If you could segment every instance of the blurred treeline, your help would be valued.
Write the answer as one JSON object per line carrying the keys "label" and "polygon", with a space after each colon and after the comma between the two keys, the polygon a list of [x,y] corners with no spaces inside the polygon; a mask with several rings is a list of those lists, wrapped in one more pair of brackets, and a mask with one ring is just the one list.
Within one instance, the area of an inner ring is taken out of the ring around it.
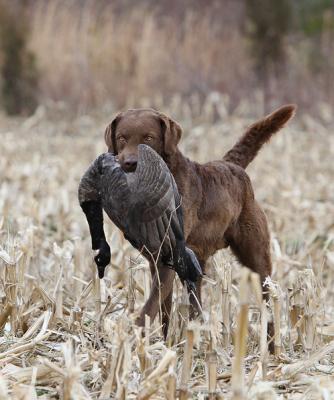
{"label": "blurred treeline", "polygon": [[229,100],[228,106],[232,109],[243,100],[262,102],[264,108],[269,109],[283,102],[291,101],[311,110],[315,103],[325,102],[334,106],[334,0],[109,0],[0,0],[0,75],[2,107],[10,114],[31,112],[39,102],[62,101],[73,111],[83,112],[99,107],[110,106],[120,108],[144,98],[167,103],[176,92],[186,100],[195,93],[202,100],[213,91],[226,94]]}

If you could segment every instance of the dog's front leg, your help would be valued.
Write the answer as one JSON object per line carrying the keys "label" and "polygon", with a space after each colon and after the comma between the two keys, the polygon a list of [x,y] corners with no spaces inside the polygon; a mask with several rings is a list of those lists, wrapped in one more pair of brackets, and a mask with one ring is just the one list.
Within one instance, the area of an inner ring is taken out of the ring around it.
{"label": "dog's front leg", "polygon": [[162,313],[161,317],[162,317],[163,330],[164,338],[166,338],[168,330],[172,301],[173,283],[175,275],[175,271],[164,265],[163,264],[156,266],[152,263],[150,266],[153,280],[150,294],[136,322],[138,326],[145,327],[145,315],[150,316],[150,322],[152,323],[160,309]]}

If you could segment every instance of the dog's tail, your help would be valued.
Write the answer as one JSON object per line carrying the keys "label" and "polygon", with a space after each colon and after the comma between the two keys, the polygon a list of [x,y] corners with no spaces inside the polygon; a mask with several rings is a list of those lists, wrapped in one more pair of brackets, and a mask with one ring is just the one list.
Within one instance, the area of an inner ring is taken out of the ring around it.
{"label": "dog's tail", "polygon": [[251,125],[246,131],[239,141],[235,144],[233,148],[227,152],[223,158],[226,161],[239,165],[245,169],[248,165],[255,157],[262,146],[270,139],[272,135],[280,130],[295,114],[296,106],[294,105],[285,105],[275,111],[267,116]]}

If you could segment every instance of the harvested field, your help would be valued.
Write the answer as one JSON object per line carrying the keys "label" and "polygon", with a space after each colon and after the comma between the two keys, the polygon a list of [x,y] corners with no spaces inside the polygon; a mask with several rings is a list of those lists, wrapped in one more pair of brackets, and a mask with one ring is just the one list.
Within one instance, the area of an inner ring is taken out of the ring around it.
{"label": "harvested field", "polygon": [[[175,292],[171,327],[167,344],[163,341],[158,318],[147,330],[144,339],[133,321],[149,292],[150,276],[146,262],[123,238],[111,223],[105,223],[112,251],[112,261],[102,282],[97,279],[86,221],[76,198],[79,179],[90,162],[105,149],[103,138],[104,129],[114,111],[71,118],[59,106],[39,107],[30,119],[10,119],[0,116],[0,263],[1,267],[0,340],[0,399],[167,399],[205,398],[237,399],[334,399],[334,195],[334,137],[330,111],[322,105],[323,120],[314,120],[301,113],[264,148],[248,170],[253,182],[256,196],[268,216],[272,237],[273,273],[271,287],[271,303],[267,309],[262,303],[257,277],[239,265],[229,251],[220,252],[212,259],[204,287],[203,322],[187,322],[188,307],[186,294],[179,283]],[[244,128],[263,114],[244,104],[228,115],[223,98],[210,95],[202,107],[195,101],[183,108],[177,98],[164,110],[182,123],[185,131],[181,146],[186,154],[200,161],[220,158],[241,134]],[[263,327],[267,318],[273,318],[276,326],[275,355],[267,355]]]}

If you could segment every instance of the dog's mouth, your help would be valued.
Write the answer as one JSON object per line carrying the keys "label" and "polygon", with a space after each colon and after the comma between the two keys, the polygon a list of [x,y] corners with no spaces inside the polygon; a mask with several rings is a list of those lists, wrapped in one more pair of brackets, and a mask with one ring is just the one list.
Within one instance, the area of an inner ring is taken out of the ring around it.
{"label": "dog's mouth", "polygon": [[121,167],[125,173],[131,173],[135,172],[137,167],[137,163],[133,164],[135,165],[121,165]]}

